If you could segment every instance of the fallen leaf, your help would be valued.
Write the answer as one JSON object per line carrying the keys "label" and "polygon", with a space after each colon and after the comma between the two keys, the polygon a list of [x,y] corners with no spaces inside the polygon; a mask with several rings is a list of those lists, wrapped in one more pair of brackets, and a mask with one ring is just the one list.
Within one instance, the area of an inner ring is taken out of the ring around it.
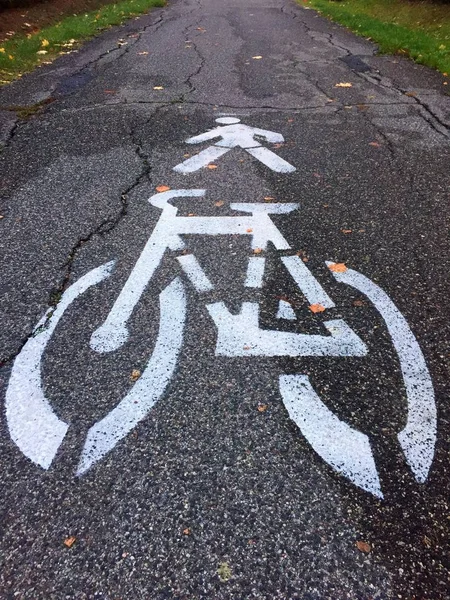
{"label": "fallen leaf", "polygon": [[372,549],[370,545],[367,542],[363,541],[357,541],[355,545],[360,551],[366,553],[370,553]]}
{"label": "fallen leaf", "polygon": [[247,345],[244,345],[243,348],[243,350],[247,351],[250,350],[251,347]]}
{"label": "fallen leaf", "polygon": [[259,55],[255,56],[253,56],[252,59],[257,60],[262,59],[263,57]]}
{"label": "fallen leaf", "polygon": [[260,248],[255,248],[253,251],[254,254],[260,254],[262,253],[262,249]]}
{"label": "fallen leaf", "polygon": [[75,536],[71,536],[67,538],[63,542],[66,547],[71,548],[74,543],[75,543],[76,539],[76,537]]}
{"label": "fallen leaf", "polygon": [[429,537],[425,535],[423,538],[423,542],[427,547],[431,547],[432,543],[430,538]]}
{"label": "fallen leaf", "polygon": [[217,573],[219,578],[221,582],[226,582],[231,578],[232,574],[231,568],[227,562],[221,562],[223,563],[219,563],[219,565],[217,569]]}
{"label": "fallen leaf", "polygon": [[351,229],[342,229],[341,232],[345,234],[349,234],[353,232],[352,231]]}
{"label": "fallen leaf", "polygon": [[162,90],[164,89],[163,86],[154,86],[153,89],[156,90]]}
{"label": "fallen leaf", "polygon": [[188,213],[188,217],[193,217],[197,215],[194,213]]}
{"label": "fallen leaf", "polygon": [[369,142],[369,145],[375,147],[381,147],[381,144],[377,142],[373,141],[375,142]]}
{"label": "fallen leaf", "polygon": [[220,201],[215,202],[215,206],[218,207],[220,207],[224,205],[224,201],[222,200],[218,200]]}
{"label": "fallen leaf", "polygon": [[308,308],[312,311],[310,312],[317,313],[323,312],[325,311],[325,307],[322,305],[318,303],[308,306],[310,307]]}
{"label": "fallen leaf", "polygon": [[274,145],[273,143],[273,148],[278,149],[282,147],[283,147],[284,144],[282,143],[275,143]]}
{"label": "fallen leaf", "polygon": [[365,302],[361,300],[355,300],[354,302],[353,300],[353,305],[356,306],[364,306],[365,304]]}
{"label": "fallen leaf", "polygon": [[49,41],[47,39],[43,39],[41,43],[42,48],[43,47],[47,47],[49,45]]}
{"label": "fallen leaf", "polygon": [[268,407],[267,404],[259,404],[257,408],[258,411],[260,412],[264,412],[266,411]]}
{"label": "fallen leaf", "polygon": [[251,228],[247,228],[246,231],[248,233],[252,233],[253,231],[253,229]]}
{"label": "fallen leaf", "polygon": [[6,52],[5,48],[1,47],[0,49],[0,53],[5,53]]}
{"label": "fallen leaf", "polygon": [[133,369],[131,374],[130,377],[130,378],[133,382],[138,380],[139,379],[141,375],[141,371],[137,369]]}
{"label": "fallen leaf", "polygon": [[336,84],[335,83],[335,87],[348,88],[352,87],[352,83],[348,82],[341,82]]}
{"label": "fallen leaf", "polygon": [[342,273],[343,273],[347,271],[347,268],[345,264],[343,263],[333,263],[327,267],[333,272]]}
{"label": "fallen leaf", "polygon": [[143,56],[143,55],[147,55],[150,53],[147,51],[141,51],[143,52],[139,52],[136,54]]}
{"label": "fallen leaf", "polygon": [[183,534],[185,535],[189,535],[191,534],[191,530],[190,528],[187,528],[183,529]]}
{"label": "fallen leaf", "polygon": [[270,202],[274,200],[276,198],[272,197],[264,197],[264,200],[268,202]]}
{"label": "fallen leaf", "polygon": [[191,155],[187,153],[182,156],[185,158],[189,158],[190,156]]}
{"label": "fallen leaf", "polygon": [[156,191],[160,193],[163,192],[169,191],[171,188],[169,186],[165,185],[161,185],[156,187]]}
{"label": "fallen leaf", "polygon": [[41,50],[36,53],[36,54],[40,55],[44,55],[48,53],[48,51],[46,50]]}
{"label": "fallen leaf", "polygon": [[217,165],[213,164],[209,164],[208,166],[207,164],[207,168],[212,170],[217,169]]}

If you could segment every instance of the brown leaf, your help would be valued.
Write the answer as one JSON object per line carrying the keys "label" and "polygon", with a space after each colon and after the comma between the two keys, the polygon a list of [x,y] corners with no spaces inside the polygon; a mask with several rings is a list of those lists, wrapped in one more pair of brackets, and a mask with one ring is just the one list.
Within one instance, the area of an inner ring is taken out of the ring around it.
{"label": "brown leaf", "polygon": [[262,253],[262,249],[260,248],[255,248],[253,251],[254,254],[260,254]]}
{"label": "brown leaf", "polygon": [[410,97],[415,97],[417,95],[416,92],[412,91],[410,91],[405,93],[405,96]]}
{"label": "brown leaf", "polygon": [[131,381],[136,381],[140,378],[141,374],[141,371],[137,369],[133,369],[131,374],[130,377]]}
{"label": "brown leaf", "polygon": [[217,165],[213,164],[211,164],[207,165],[207,168],[210,169],[216,169],[218,168]]}
{"label": "brown leaf", "polygon": [[381,144],[377,142],[373,141],[374,142],[369,142],[369,145],[375,147],[381,147]]}
{"label": "brown leaf", "polygon": [[187,153],[183,155],[184,158],[188,158],[191,156],[189,155],[191,154]]}
{"label": "brown leaf", "polygon": [[74,543],[75,543],[76,539],[76,537],[75,536],[71,536],[67,538],[63,542],[66,547],[71,548]]}
{"label": "brown leaf", "polygon": [[248,233],[252,233],[253,231],[253,229],[251,228],[247,228],[246,231]]}
{"label": "brown leaf", "polygon": [[224,201],[222,200],[218,200],[220,201],[215,202],[215,206],[218,207],[220,207],[224,205]]}
{"label": "brown leaf", "polygon": [[361,300],[354,300],[353,303],[354,306],[365,306],[365,302]]}
{"label": "brown leaf", "polygon": [[268,407],[267,404],[259,404],[257,408],[258,411],[260,412],[264,412],[266,411]]}
{"label": "brown leaf", "polygon": [[308,306],[310,307],[308,308],[312,311],[310,312],[317,313],[323,312],[325,311],[325,307],[322,305],[318,303]]}
{"label": "brown leaf", "polygon": [[343,263],[333,263],[327,267],[333,272],[342,273],[343,273],[347,271],[347,268],[345,264]]}
{"label": "brown leaf", "polygon": [[168,186],[165,185],[161,185],[156,187],[156,191],[160,193],[162,192],[169,191],[171,188]]}
{"label": "brown leaf", "polygon": [[269,196],[265,197],[264,196],[264,201],[270,202],[274,200],[276,198],[272,197],[267,197]]}
{"label": "brown leaf", "polygon": [[369,543],[368,543],[364,541],[357,541],[355,544],[359,551],[366,553],[370,553],[372,549]]}
{"label": "brown leaf", "polygon": [[353,232],[352,231],[351,229],[342,229],[341,232],[345,234],[349,234]]}
{"label": "brown leaf", "polygon": [[189,535],[191,534],[191,530],[190,528],[187,528],[183,529],[183,534],[185,535]]}

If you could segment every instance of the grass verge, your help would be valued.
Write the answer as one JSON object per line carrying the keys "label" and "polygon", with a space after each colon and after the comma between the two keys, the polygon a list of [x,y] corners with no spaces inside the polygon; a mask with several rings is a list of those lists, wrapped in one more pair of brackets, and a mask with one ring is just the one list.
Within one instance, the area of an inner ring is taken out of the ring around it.
{"label": "grass verge", "polygon": [[68,16],[55,24],[42,28],[39,32],[27,35],[17,35],[6,41],[0,46],[0,84],[5,84],[34,69],[38,65],[51,62],[60,55],[71,52],[79,46],[81,42],[93,37],[103,30],[115,25],[118,25],[130,18],[146,12],[153,7],[160,7],[164,5],[164,0],[124,0],[115,4],[108,4],[94,11],[84,14]]}
{"label": "grass verge", "polygon": [[413,0],[345,0],[341,2],[330,0],[305,0],[301,3],[312,7],[333,20],[342,24],[358,34],[377,42],[382,53],[394,53],[406,55],[418,62],[436,69],[445,74],[450,73],[450,4]]}

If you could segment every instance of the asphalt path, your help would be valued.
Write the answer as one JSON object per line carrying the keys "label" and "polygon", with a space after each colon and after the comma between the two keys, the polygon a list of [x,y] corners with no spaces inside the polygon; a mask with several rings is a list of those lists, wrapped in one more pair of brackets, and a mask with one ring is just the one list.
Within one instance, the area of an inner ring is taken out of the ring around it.
{"label": "asphalt path", "polygon": [[[376,47],[295,3],[278,0],[172,0],[166,7],[107,32],[75,52],[0,90],[1,178],[1,384],[5,401],[0,424],[1,513],[0,592],[1,598],[209,599],[449,599],[449,283],[450,101],[442,75],[398,57],[376,55]],[[233,147],[233,136],[190,144],[185,140],[239,120],[242,125],[283,135],[283,139],[251,134],[257,149]],[[92,336],[104,322],[123,289],[119,318],[129,302],[128,339],[120,338],[117,318],[96,348]],[[209,152],[229,151],[190,173],[172,169],[212,146]],[[166,190],[206,190],[167,200],[165,226],[160,220]],[[353,336],[326,350],[343,321]],[[18,106],[40,107],[31,118],[18,119]],[[318,356],[308,349],[314,339],[327,346]],[[298,204],[288,213],[276,214],[278,204]],[[269,150],[294,168],[285,173]],[[272,214],[245,212],[245,202]],[[193,233],[174,237],[179,222]],[[289,262],[302,272],[296,279],[285,265]],[[169,220],[172,205],[184,221]],[[137,263],[159,220],[158,231]],[[100,343],[118,346],[107,353]]]}

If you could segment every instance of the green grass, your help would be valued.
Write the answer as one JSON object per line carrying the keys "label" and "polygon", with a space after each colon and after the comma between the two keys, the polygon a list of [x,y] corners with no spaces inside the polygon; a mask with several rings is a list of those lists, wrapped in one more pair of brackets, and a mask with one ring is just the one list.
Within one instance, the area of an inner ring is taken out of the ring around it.
{"label": "green grass", "polygon": [[417,62],[427,65],[444,73],[450,73],[450,4],[440,4],[429,1],[399,0],[346,0],[339,2],[328,0],[305,0],[301,3],[317,9],[321,13],[342,24],[360,35],[373,40],[377,43],[382,53],[397,53],[409,56]]}
{"label": "green grass", "polygon": [[164,0],[124,0],[115,4],[108,4],[95,11],[84,14],[70,16],[53,25],[42,28],[39,32],[27,36],[21,35],[15,36],[4,43],[0,47],[0,84],[4,84],[16,79],[26,72],[30,71],[43,62],[50,62],[60,55],[74,50],[83,41],[93,37],[101,31],[115,25],[120,24],[127,19],[146,12],[153,7],[160,7],[164,5]]}

